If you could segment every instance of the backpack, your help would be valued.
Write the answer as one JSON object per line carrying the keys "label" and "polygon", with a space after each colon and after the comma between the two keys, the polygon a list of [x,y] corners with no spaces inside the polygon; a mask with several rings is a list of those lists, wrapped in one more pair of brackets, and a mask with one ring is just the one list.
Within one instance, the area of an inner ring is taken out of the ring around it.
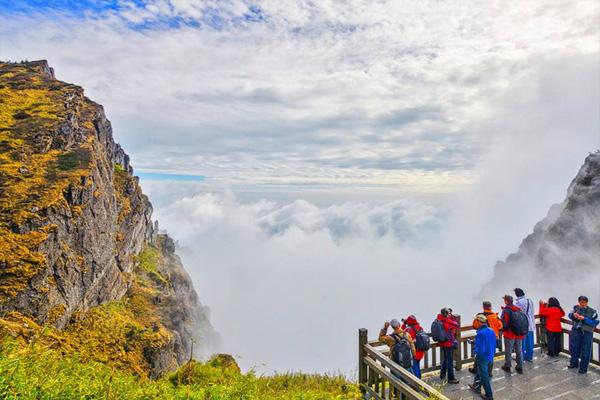
{"label": "backpack", "polygon": [[436,319],[432,322],[431,329],[431,333],[430,335],[433,340],[437,342],[444,342],[448,340],[446,332],[442,321],[438,319]]}
{"label": "backpack", "polygon": [[391,350],[391,356],[392,360],[402,367],[408,369],[412,368],[412,356],[411,347],[407,339],[400,337],[395,333],[390,336],[395,340],[395,344]]}
{"label": "backpack", "polygon": [[516,311],[510,310],[509,315],[508,328],[511,332],[517,336],[522,336],[527,335],[529,328],[529,324],[528,319],[526,315],[523,311],[519,310]]}
{"label": "backpack", "polygon": [[[414,338],[415,346],[416,350],[423,351],[428,351],[431,347],[431,340],[429,335],[422,329],[421,329],[417,331],[415,330],[415,340]],[[414,331],[414,328],[409,328],[413,329]]]}

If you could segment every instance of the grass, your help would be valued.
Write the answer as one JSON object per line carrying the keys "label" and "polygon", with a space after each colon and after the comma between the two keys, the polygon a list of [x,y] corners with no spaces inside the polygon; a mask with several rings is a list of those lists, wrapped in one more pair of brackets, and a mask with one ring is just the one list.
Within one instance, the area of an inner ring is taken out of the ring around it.
{"label": "grass", "polygon": [[4,338],[0,343],[0,398],[25,400],[34,399],[132,399],[141,399],[256,400],[281,400],[285,399],[306,400],[327,400],[360,399],[359,389],[341,376],[315,375],[295,373],[281,374],[270,377],[258,376],[252,371],[242,374],[235,364],[231,364],[228,356],[219,355],[206,362],[193,361],[166,377],[156,380],[151,380],[111,368],[103,363],[84,361],[75,355],[64,356],[61,352],[34,343],[23,348],[11,339]]}

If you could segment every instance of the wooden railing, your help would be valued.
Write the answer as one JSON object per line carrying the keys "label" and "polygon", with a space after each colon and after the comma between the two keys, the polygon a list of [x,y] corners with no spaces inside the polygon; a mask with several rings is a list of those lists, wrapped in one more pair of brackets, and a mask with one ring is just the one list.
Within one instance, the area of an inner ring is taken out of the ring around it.
{"label": "wooden railing", "polygon": [[[400,399],[404,400],[423,399],[447,399],[445,397],[429,385],[392,361],[389,357],[389,351],[388,346],[378,340],[368,340],[368,333],[366,329],[359,329],[359,383],[362,389],[369,398],[378,399]],[[460,370],[464,364],[472,363],[475,359],[473,340],[477,332],[470,324],[457,329],[456,336],[458,347],[454,352],[455,369]],[[441,366],[441,355],[438,343],[432,343],[431,349],[424,353],[424,357],[421,361],[421,369],[423,373],[439,370]],[[592,348],[591,364],[600,366],[600,329],[594,329]],[[570,354],[568,347],[568,340],[573,322],[563,317],[563,353]],[[540,316],[536,314],[536,330],[534,334],[534,347],[539,348],[544,344],[540,341],[543,327],[540,321]],[[496,356],[503,355],[503,342],[497,351]],[[460,316],[456,316],[460,325],[461,320]]]}

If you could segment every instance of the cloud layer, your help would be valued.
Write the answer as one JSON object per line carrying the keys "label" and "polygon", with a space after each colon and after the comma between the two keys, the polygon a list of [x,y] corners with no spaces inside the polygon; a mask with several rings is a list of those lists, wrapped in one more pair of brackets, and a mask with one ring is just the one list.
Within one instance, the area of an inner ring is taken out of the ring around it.
{"label": "cloud layer", "polygon": [[140,171],[196,174],[206,176],[217,184],[231,185],[286,184],[341,184],[403,187],[407,191],[454,191],[471,181],[474,166],[490,141],[489,133],[473,128],[503,106],[503,94],[514,79],[534,79],[548,61],[598,54],[598,3],[594,1],[558,2],[488,2],[475,5],[460,1],[295,2],[195,1],[158,0],[142,2],[119,1],[87,10],[36,8],[12,11],[0,18],[0,57],[5,59],[48,58],[61,79],[84,85],[90,97],[104,104],[115,126],[116,136],[132,154],[134,163]]}

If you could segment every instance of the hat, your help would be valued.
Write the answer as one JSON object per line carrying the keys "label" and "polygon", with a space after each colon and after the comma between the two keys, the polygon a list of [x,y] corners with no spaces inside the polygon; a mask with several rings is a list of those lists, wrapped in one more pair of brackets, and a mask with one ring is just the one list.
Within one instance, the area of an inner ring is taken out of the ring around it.
{"label": "hat", "polygon": [[521,297],[525,295],[524,291],[520,288],[515,288],[514,290],[515,294],[517,297]]}
{"label": "hat", "polygon": [[394,329],[395,329],[401,326],[400,322],[396,319],[392,319],[390,322],[390,326]]}
{"label": "hat", "polygon": [[475,319],[481,323],[487,323],[487,319],[485,315],[481,314],[477,314],[475,317]]}
{"label": "hat", "polygon": [[492,303],[489,301],[483,301],[483,305],[482,303],[484,309],[491,309],[492,307]]}

